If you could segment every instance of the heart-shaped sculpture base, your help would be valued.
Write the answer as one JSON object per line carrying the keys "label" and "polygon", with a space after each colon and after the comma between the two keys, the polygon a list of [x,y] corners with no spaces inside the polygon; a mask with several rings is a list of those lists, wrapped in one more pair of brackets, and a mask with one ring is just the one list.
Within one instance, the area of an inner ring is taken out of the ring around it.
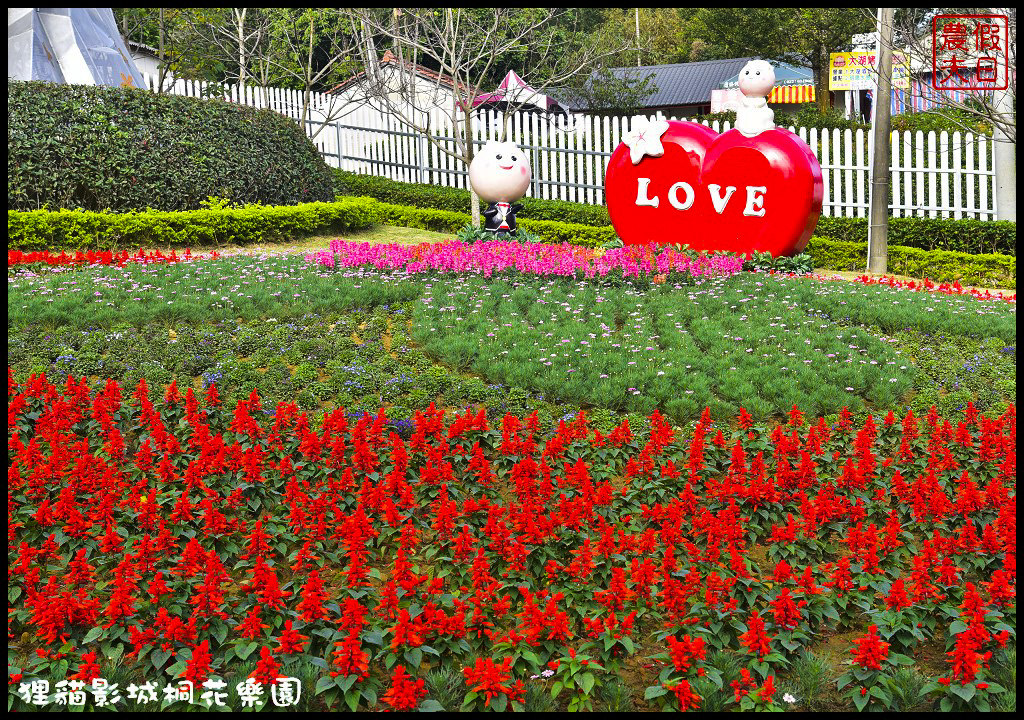
{"label": "heart-shaped sculpture base", "polygon": [[776,127],[749,139],[734,129],[721,134],[696,123],[670,121],[668,129],[660,138],[665,153],[659,157],[645,156],[635,165],[631,162],[629,148],[622,143],[611,157],[605,179],[606,196],[611,222],[625,244],[683,243],[703,252],[727,251],[741,253],[768,252],[777,257],[797,254],[804,249],[816,225],[821,210],[823,187],[820,165],[807,144],[790,131]]}

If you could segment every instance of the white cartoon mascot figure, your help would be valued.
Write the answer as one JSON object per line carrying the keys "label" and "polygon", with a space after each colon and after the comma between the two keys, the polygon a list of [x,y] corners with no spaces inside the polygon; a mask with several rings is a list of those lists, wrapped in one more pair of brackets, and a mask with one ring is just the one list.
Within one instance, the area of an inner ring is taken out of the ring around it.
{"label": "white cartoon mascot figure", "polygon": [[767,62],[762,60],[752,60],[744,66],[739,75],[739,88],[744,97],[737,111],[736,129],[746,137],[754,137],[760,133],[775,127],[773,110],[768,107],[766,99],[774,86],[776,78],[773,67]]}
{"label": "white cartoon mascot figure", "polygon": [[498,142],[490,141],[479,150],[470,164],[469,177],[472,188],[488,205],[484,213],[486,230],[500,236],[505,234],[516,235],[515,215],[523,206],[514,202],[524,196],[531,182],[531,167],[524,153],[512,142]]}

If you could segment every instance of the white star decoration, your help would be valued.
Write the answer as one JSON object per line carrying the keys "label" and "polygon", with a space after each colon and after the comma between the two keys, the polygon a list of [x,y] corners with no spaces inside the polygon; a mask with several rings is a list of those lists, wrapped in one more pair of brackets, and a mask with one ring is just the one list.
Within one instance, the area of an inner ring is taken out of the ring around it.
{"label": "white star decoration", "polygon": [[630,157],[632,164],[637,165],[646,154],[655,157],[660,157],[665,154],[660,138],[669,128],[669,121],[659,120],[650,121],[647,117],[637,116],[632,119],[631,128],[623,137],[623,141],[630,149]]}

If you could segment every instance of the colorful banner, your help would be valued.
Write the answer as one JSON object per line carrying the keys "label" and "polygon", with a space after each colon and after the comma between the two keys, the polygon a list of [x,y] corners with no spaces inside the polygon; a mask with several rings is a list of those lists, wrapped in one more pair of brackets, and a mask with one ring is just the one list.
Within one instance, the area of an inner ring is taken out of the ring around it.
{"label": "colorful banner", "polygon": [[[875,69],[877,59],[875,51],[860,51],[856,52],[833,53],[830,55],[829,76],[829,90],[863,90],[874,89],[876,84]],[[893,58],[893,69],[892,88],[910,89],[910,74],[906,58],[897,52]]]}
{"label": "colorful banner", "polygon": [[815,89],[813,85],[790,85],[788,86],[777,86],[773,88],[768,98],[768,103],[787,104],[797,104],[815,102]]}
{"label": "colorful banner", "polygon": [[[793,104],[810,103],[815,101],[815,89],[813,85],[793,85],[789,86],[777,86],[772,89],[767,99],[768,104]],[[737,87],[728,89],[715,89],[711,91],[711,112],[735,111],[742,103],[743,95]]]}

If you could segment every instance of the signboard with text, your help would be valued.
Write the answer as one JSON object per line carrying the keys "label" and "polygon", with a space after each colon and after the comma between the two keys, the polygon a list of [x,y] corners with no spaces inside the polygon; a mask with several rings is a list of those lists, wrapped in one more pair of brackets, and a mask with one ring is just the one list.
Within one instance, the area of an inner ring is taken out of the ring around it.
{"label": "signboard with text", "polygon": [[[872,90],[876,87],[877,55],[875,51],[858,51],[854,52],[833,53],[830,55],[829,72],[829,90]],[[899,89],[910,89],[910,72],[906,57],[900,53],[894,53],[892,87]]]}

